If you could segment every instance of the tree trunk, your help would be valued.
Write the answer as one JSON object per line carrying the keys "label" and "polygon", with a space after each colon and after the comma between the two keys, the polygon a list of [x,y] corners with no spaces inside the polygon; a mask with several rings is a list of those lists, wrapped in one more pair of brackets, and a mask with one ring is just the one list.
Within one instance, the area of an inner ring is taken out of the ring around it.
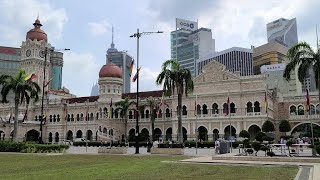
{"label": "tree trunk", "polygon": [[127,114],[123,115],[125,116],[125,141],[126,143],[128,138],[127,135],[127,126],[128,118]]}
{"label": "tree trunk", "polygon": [[[17,94],[15,94],[15,115],[14,124],[13,139],[14,141],[18,141],[18,114],[19,102],[19,98]],[[9,123],[11,123],[10,121]]]}
{"label": "tree trunk", "polygon": [[177,114],[178,112],[178,141],[181,145],[183,142],[183,138],[182,123],[181,109],[182,101],[182,94],[178,92],[178,107],[177,112],[178,110]]}
{"label": "tree trunk", "polygon": [[152,133],[152,141],[155,141],[154,128],[155,116],[153,110],[152,112],[151,117],[151,121],[152,125],[151,123],[152,127],[152,131],[151,129]]}

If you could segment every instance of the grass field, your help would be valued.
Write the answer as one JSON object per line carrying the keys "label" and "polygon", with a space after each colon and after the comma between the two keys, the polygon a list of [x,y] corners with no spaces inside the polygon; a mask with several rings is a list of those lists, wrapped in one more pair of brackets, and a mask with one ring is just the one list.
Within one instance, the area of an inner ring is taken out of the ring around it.
{"label": "grass field", "polygon": [[144,156],[118,156],[96,155],[41,155],[19,154],[1,154],[0,157],[1,166],[0,171],[0,179],[58,179],[62,180],[67,179],[139,179],[221,179],[254,179],[275,180],[277,179],[286,180],[284,179],[293,180],[299,168],[287,167],[251,167],[229,166],[190,164],[164,163],[160,161],[173,161],[187,158],[185,157]]}

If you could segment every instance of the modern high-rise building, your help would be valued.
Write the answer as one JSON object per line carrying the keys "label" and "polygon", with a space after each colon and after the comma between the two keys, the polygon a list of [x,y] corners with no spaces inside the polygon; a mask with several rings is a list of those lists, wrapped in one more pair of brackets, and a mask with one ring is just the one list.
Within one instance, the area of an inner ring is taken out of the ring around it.
{"label": "modern high-rise building", "polygon": [[290,20],[282,18],[279,19],[274,21],[267,24],[267,34],[268,42],[277,42],[281,44],[290,48],[296,44],[298,43],[297,27],[296,18],[290,19]]}
{"label": "modern high-rise building", "polygon": [[287,63],[287,59],[286,56],[288,49],[287,47],[277,42],[269,42],[269,43],[262,45],[258,47],[253,48],[253,72],[255,75],[260,74],[261,74],[260,69],[263,65],[270,65],[282,63]]}
{"label": "modern high-rise building", "polygon": [[177,19],[176,23],[176,30],[171,32],[171,58],[176,60],[180,63],[182,67],[190,70],[193,75],[196,75],[196,61],[202,56],[210,52],[215,52],[215,41],[212,37],[211,29],[206,28],[202,28],[198,29],[198,23],[190,21],[181,19]]}
{"label": "modern high-rise building", "polygon": [[128,54],[127,51],[118,51],[115,47],[115,45],[113,39],[113,26],[112,29],[112,41],[111,46],[107,51],[106,57],[107,61],[111,59],[113,63],[120,67],[122,70],[123,83],[122,90],[123,93],[130,93],[131,84],[130,71],[130,66],[132,61],[134,60],[133,57]]}
{"label": "modern high-rise building", "polygon": [[252,52],[253,54],[252,49],[243,48],[237,47],[233,47],[219,52],[208,54],[200,59],[197,63],[197,74],[201,73],[204,66],[210,62],[214,60],[226,66],[226,70],[228,70],[232,72],[240,72],[241,77],[242,76],[246,76],[254,74],[253,73]]}
{"label": "modern high-rise building", "polygon": [[17,73],[18,69],[20,69],[20,61],[21,57],[20,48],[17,48],[0,46],[0,75],[4,75],[5,74],[13,76],[14,75]]}

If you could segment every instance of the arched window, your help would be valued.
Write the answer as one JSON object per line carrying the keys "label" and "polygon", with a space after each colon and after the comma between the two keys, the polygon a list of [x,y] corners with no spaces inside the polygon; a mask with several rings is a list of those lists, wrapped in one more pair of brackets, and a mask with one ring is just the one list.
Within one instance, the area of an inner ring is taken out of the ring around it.
{"label": "arched window", "polygon": [[49,121],[52,122],[52,115],[49,116]]}
{"label": "arched window", "polygon": [[257,100],[254,104],[254,112],[260,112],[260,104]]}
{"label": "arched window", "polygon": [[54,113],[53,118],[53,122],[56,122],[56,115]]}
{"label": "arched window", "polygon": [[201,107],[198,103],[197,108],[197,115],[201,115]]}
{"label": "arched window", "polygon": [[297,115],[297,113],[296,106],[292,105],[291,107],[290,105],[290,115]]}
{"label": "arched window", "polygon": [[106,134],[107,134],[107,128],[104,127],[103,129],[103,133]]}
{"label": "arched window", "polygon": [[133,119],[133,114],[131,110],[129,112],[129,119]]}
{"label": "arched window", "polygon": [[223,113],[225,114],[229,114],[229,108],[227,103],[224,103],[223,106]]}
{"label": "arched window", "polygon": [[80,119],[80,115],[78,113],[77,115],[77,121],[81,120]]}
{"label": "arched window", "polygon": [[82,121],[84,120],[84,116],[83,113],[81,113],[80,118],[81,122]]}
{"label": "arched window", "polygon": [[144,110],[142,108],[140,111],[140,116],[142,119],[145,118]]}
{"label": "arched window", "polygon": [[163,110],[159,109],[158,114],[158,118],[162,118],[162,111]]}
{"label": "arched window", "polygon": [[249,113],[253,112],[252,102],[251,104],[250,100],[247,104],[247,113]]}
{"label": "arched window", "polygon": [[304,106],[303,105],[299,105],[298,108],[298,115],[304,115]]}
{"label": "arched window", "polygon": [[118,118],[118,110],[115,110],[114,112],[115,118]]}
{"label": "arched window", "polygon": [[57,118],[57,122],[60,122],[60,115],[58,113]]}
{"label": "arched window", "polygon": [[107,86],[108,93],[110,93],[110,86]]}
{"label": "arched window", "polygon": [[35,121],[38,121],[38,116],[35,116]]}
{"label": "arched window", "polygon": [[97,121],[99,117],[99,113],[97,111],[96,115],[96,119]]}
{"label": "arched window", "polygon": [[150,114],[149,110],[146,110],[146,118],[149,118],[149,114]]}
{"label": "arched window", "polygon": [[219,114],[219,111],[218,106],[215,102],[212,106],[212,114]]}
{"label": "arched window", "polygon": [[166,117],[170,117],[170,111],[167,107],[166,112]]}
{"label": "arched window", "polygon": [[311,104],[310,107],[310,115],[315,115],[316,112],[315,107],[315,106]]}
{"label": "arched window", "polygon": [[233,101],[230,105],[230,113],[236,113],[235,103],[234,105]]}
{"label": "arched window", "polygon": [[205,103],[202,107],[203,111],[202,109],[203,113],[204,114],[208,114],[207,105]]}
{"label": "arched window", "polygon": [[182,115],[187,115],[187,107],[184,105],[182,108]]}
{"label": "arched window", "polygon": [[67,116],[67,121],[70,122],[71,118],[69,113]]}
{"label": "arched window", "polygon": [[71,114],[71,121],[74,121],[74,116],[75,115]]}

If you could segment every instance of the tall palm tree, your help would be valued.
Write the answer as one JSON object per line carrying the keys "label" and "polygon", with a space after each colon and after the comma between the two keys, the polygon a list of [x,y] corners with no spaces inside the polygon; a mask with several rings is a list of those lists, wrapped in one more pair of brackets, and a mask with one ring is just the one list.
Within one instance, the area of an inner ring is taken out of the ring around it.
{"label": "tall palm tree", "polygon": [[317,49],[315,52],[308,43],[304,42],[301,42],[289,49],[287,55],[290,61],[287,65],[284,72],[283,76],[286,80],[290,80],[290,73],[295,70],[295,69],[298,65],[298,78],[300,82],[303,82],[304,80],[307,76],[310,68],[314,70],[315,74],[315,78],[317,81],[317,85],[319,93],[319,103],[320,101],[320,70],[320,49],[318,43],[317,45]]}
{"label": "tall palm tree", "polygon": [[115,105],[118,107],[115,109],[115,113],[116,112],[120,111],[120,117],[125,120],[125,141],[127,141],[127,126],[128,118],[128,114],[127,114],[129,109],[131,105],[135,103],[134,101],[130,101],[130,100],[127,96],[125,99],[115,103]]}
{"label": "tall palm tree", "polygon": [[168,60],[164,62],[162,66],[162,70],[158,76],[156,82],[160,86],[163,82],[163,89],[165,93],[166,96],[170,96],[175,94],[176,91],[178,98],[178,105],[177,109],[178,117],[178,142],[182,144],[183,143],[182,126],[182,116],[181,112],[182,106],[182,97],[184,93],[187,96],[189,92],[192,92],[194,87],[193,82],[192,76],[190,70],[181,67],[180,63],[175,60]]}
{"label": "tall palm tree", "polygon": [[9,93],[13,92],[14,96],[15,112],[14,129],[13,134],[13,138],[16,142],[17,139],[18,129],[18,115],[19,107],[22,103],[27,102],[25,103],[29,105],[30,99],[34,99],[35,101],[39,101],[39,96],[40,88],[38,84],[29,80],[24,80],[27,76],[26,72],[24,69],[20,69],[15,77],[14,77],[7,75],[1,75],[0,78],[0,85],[2,85],[1,93],[2,97],[2,101],[3,103],[7,103],[8,102],[7,98]]}
{"label": "tall palm tree", "polygon": [[152,141],[155,141],[154,128],[154,124],[156,116],[155,112],[154,114],[154,109],[156,112],[159,108],[159,100],[160,102],[159,98],[155,98],[151,96],[148,98],[147,99],[147,106],[149,106],[150,110],[150,115],[152,130]]}

